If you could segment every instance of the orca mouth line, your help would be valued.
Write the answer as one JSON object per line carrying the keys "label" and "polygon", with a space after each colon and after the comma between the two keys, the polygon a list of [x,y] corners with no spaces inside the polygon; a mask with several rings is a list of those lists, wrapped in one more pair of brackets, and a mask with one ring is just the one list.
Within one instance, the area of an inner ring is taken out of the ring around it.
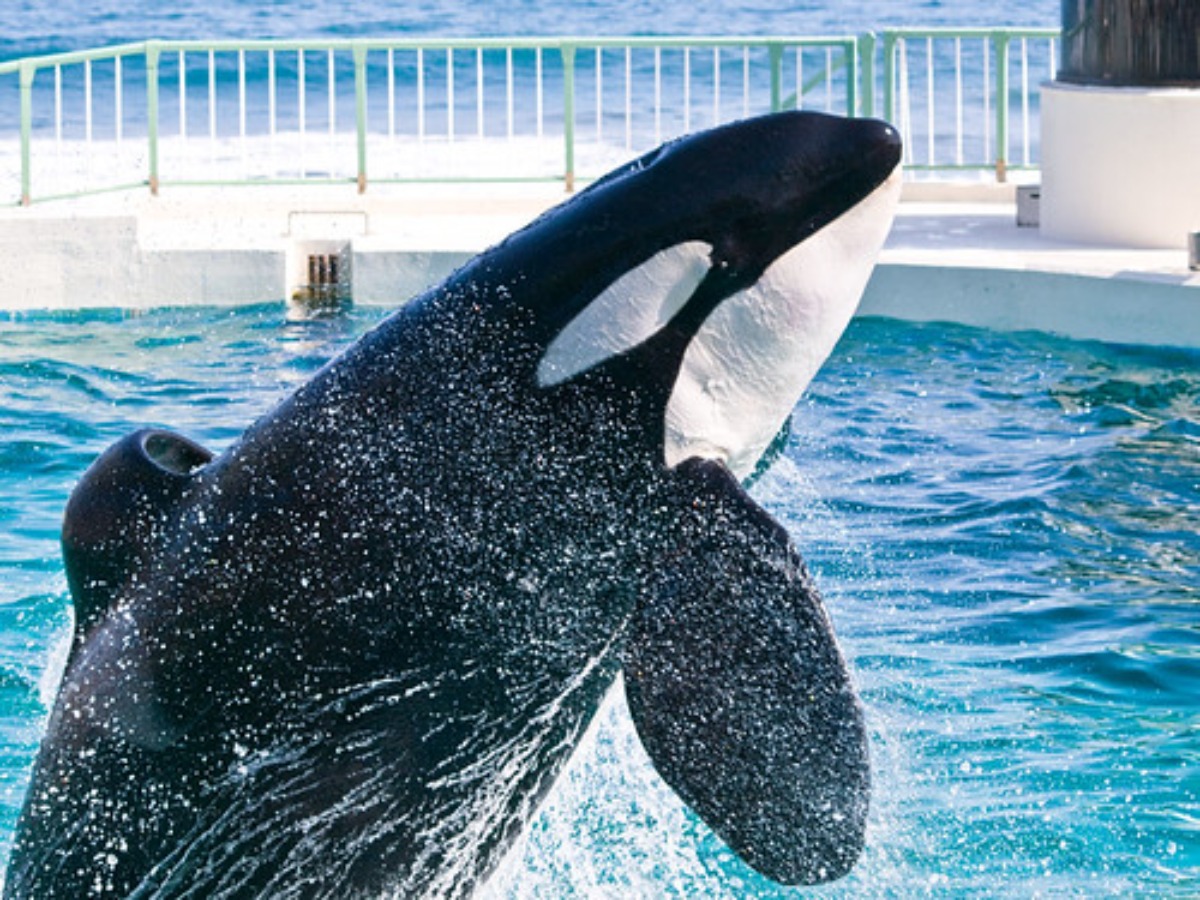
{"label": "orca mouth line", "polygon": [[777,260],[863,203],[896,176],[900,169],[902,149],[899,135],[888,125],[884,133],[890,140],[882,141],[849,175],[843,171],[829,176],[811,196],[813,206],[823,211],[818,215],[800,218],[789,228],[773,227],[765,222],[753,227],[732,227],[712,244],[709,272],[677,314],[672,323],[697,330],[710,312],[725,299],[754,285]]}
{"label": "orca mouth line", "polygon": [[[539,359],[537,379],[540,388],[560,384],[608,359],[641,373],[631,381],[670,394],[688,348],[714,313],[729,299],[754,289],[779,260],[861,206],[897,172],[902,147],[897,130],[879,120],[850,120],[810,113],[793,113],[751,121],[752,137],[710,145],[716,131],[667,143],[593,185],[588,191],[608,183],[614,191],[606,200],[620,211],[622,202],[638,207],[625,193],[645,177],[647,190],[661,193],[672,185],[704,183],[720,177],[713,201],[681,221],[668,221],[641,251],[651,255],[623,269],[581,309],[549,332],[547,352]],[[659,316],[639,312],[629,296],[639,291]],[[632,219],[633,230],[639,233],[646,219]],[[806,292],[819,304],[822,290]],[[826,128],[844,141],[825,136]]]}
{"label": "orca mouth line", "polygon": [[784,192],[795,189],[797,184],[809,183],[803,206],[810,214],[801,213],[793,219],[785,214],[757,219],[751,214],[744,223],[731,224],[720,237],[713,241],[712,269],[729,277],[730,294],[750,286],[780,257],[865,201],[894,176],[902,161],[902,142],[896,129],[884,122],[874,120],[860,124],[876,127],[876,137],[864,152],[849,159],[839,158],[805,178],[780,176]]}

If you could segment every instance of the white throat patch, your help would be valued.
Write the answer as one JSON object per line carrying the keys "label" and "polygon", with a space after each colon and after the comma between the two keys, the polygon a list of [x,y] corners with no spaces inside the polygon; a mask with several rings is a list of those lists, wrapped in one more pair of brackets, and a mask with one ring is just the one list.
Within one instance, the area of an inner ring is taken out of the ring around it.
{"label": "white throat patch", "polygon": [[[741,479],[749,475],[786,421],[799,398],[834,347],[853,316],[890,227],[901,184],[899,166],[889,178],[863,201],[775,260],[754,285],[720,302],[689,344],[665,413],[664,462],[671,468],[690,457],[720,459]],[[537,376],[541,387],[555,386],[610,358],[638,346],[663,328],[685,304],[710,270],[712,246],[693,240],[667,248],[613,282],[554,338],[538,365]]]}
{"label": "white throat patch", "polygon": [[864,200],[775,261],[753,286],[721,302],[689,345],[666,412],[665,462],[672,467],[692,456],[722,460],[738,478],[748,477],[791,413],[800,396],[833,349],[854,314],[890,227],[900,188],[900,169]]}

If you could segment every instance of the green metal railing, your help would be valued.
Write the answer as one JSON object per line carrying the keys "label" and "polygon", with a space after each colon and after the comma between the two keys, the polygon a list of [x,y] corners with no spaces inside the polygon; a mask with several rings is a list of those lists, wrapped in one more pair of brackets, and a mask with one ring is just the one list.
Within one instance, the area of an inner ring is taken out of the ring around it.
{"label": "green metal railing", "polygon": [[[906,140],[906,168],[911,172],[941,172],[992,169],[998,181],[1005,181],[1010,170],[1036,168],[1032,150],[1035,144],[1032,119],[1036,97],[1029,80],[1039,72],[1047,81],[1056,78],[1058,29],[938,29],[895,29],[883,33],[883,118],[898,123]],[[1013,101],[1010,80],[1015,48],[1020,76],[1016,104],[1020,110],[1021,157],[1014,161],[1011,156]],[[936,129],[938,71],[955,92],[949,105],[955,124]],[[982,79],[973,86],[966,85],[964,61],[974,50],[974,74]],[[913,138],[913,121],[923,116],[924,155]],[[924,94],[914,102],[909,84],[912,79],[923,80]],[[939,159],[936,147],[939,134],[953,149]],[[973,155],[964,153],[965,137],[972,136],[978,148]],[[973,121],[967,121],[962,112],[971,107],[974,111]],[[912,49],[920,58],[914,66],[909,57]],[[977,101],[972,107],[965,100],[972,93]]]}
{"label": "green metal railing", "polygon": [[[999,179],[1011,168],[1031,165],[1029,41],[1049,44],[1052,75],[1055,32],[1047,30],[902,30],[848,37],[626,38],[171,42],[156,41],[0,63],[0,182],[15,176],[20,203],[144,185],[156,194],[164,185],[347,182],[365,192],[370,182],[555,180],[572,190],[577,179],[596,177],[616,162],[682,133],[753,114],[790,108],[817,108],[849,115],[883,115],[904,129],[912,171],[994,170]],[[1010,59],[1012,47],[1020,46],[1023,158],[1009,161]],[[973,146],[977,105],[988,109],[985,145]],[[953,70],[956,96],[950,104],[937,100]],[[982,51],[982,84],[978,64],[961,52],[978,44]],[[947,67],[947,47],[957,47],[958,67]],[[6,107],[15,80],[16,114]],[[924,58],[928,77],[921,83],[918,63]],[[943,121],[946,108],[953,109],[954,126]],[[883,79],[876,77],[881,50]]]}

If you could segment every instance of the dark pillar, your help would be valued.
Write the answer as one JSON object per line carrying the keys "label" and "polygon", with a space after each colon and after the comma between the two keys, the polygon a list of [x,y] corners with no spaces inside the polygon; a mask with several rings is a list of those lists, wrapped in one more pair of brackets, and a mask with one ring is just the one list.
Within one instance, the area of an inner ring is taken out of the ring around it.
{"label": "dark pillar", "polygon": [[1062,0],[1063,57],[1058,75],[1059,80],[1072,83],[1112,86],[1200,86],[1200,0]]}

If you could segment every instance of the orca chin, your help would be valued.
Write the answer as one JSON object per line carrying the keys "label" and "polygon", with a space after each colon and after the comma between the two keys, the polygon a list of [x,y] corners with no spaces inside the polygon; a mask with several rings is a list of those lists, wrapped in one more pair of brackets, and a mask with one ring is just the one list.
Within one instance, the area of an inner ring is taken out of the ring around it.
{"label": "orca chin", "polygon": [[739,478],[749,477],[789,417],[796,402],[830,354],[852,318],[888,232],[901,187],[899,168],[849,211],[774,260],[754,284],[728,298],[717,307],[689,345],[666,412],[666,461],[671,467],[692,456],[720,460]]}
{"label": "orca chin", "polygon": [[787,112],[734,124],[678,140],[608,175],[396,312],[258,421],[218,457],[169,431],[138,431],[99,457],[72,493],[63,527],[63,552],[76,610],[74,642],[25,801],[4,888],[5,898],[467,895],[490,873],[536,811],[620,671],[636,730],[663,780],[749,865],[783,884],[824,882],[848,872],[864,847],[870,766],[863,714],[818,591],[786,532],[742,488],[851,317],[894,212],[901,144],[882,122]]}

